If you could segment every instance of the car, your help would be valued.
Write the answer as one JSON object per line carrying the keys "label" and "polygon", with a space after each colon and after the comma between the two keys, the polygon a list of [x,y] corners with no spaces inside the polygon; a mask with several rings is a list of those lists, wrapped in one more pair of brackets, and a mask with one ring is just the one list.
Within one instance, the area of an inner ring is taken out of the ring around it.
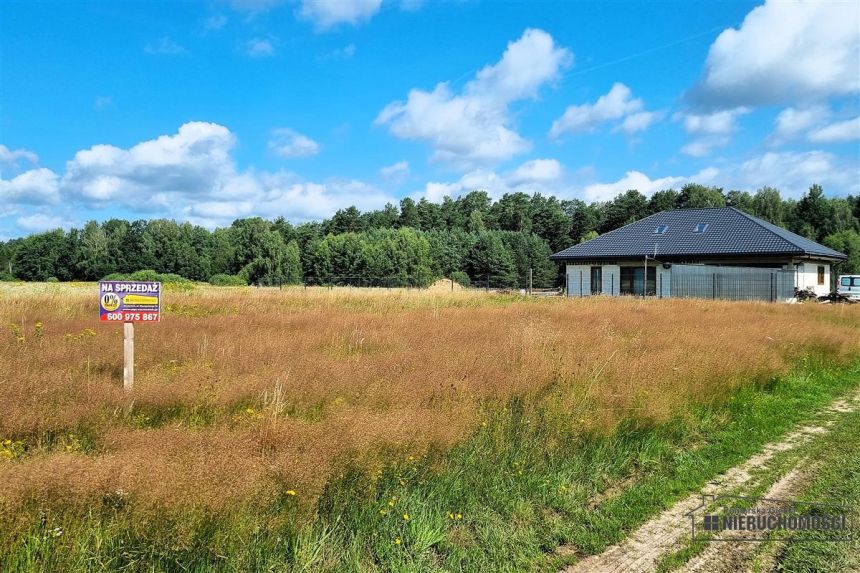
{"label": "car", "polygon": [[852,300],[860,300],[860,275],[840,275],[837,284],[837,294],[842,295]]}

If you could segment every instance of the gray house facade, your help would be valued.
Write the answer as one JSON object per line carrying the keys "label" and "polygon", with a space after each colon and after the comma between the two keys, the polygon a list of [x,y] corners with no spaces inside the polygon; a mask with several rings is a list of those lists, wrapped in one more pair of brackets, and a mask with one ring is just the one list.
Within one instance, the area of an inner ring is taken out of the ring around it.
{"label": "gray house facade", "polygon": [[690,297],[738,300],[792,301],[796,289],[810,289],[820,296],[831,290],[831,265],[846,259],[846,255],[731,207],[700,209],[683,209],[661,212],[554,254],[551,259],[565,263],[565,289],[568,296],[624,295],[686,298]]}

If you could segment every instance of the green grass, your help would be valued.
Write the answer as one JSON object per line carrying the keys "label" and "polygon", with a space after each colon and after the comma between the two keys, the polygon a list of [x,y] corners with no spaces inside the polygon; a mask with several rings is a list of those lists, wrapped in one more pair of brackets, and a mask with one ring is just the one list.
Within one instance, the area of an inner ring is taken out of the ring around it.
{"label": "green grass", "polygon": [[[830,412],[809,421],[816,424],[836,423],[824,437],[815,437],[789,450],[777,452],[766,466],[752,471],[753,479],[735,490],[724,490],[721,494],[740,496],[750,499],[764,496],[769,488],[798,464],[807,468],[811,465],[828,468],[824,475],[832,474],[831,464],[841,468],[846,464],[856,464],[860,435],[857,427],[860,412],[845,414]],[[673,571],[708,548],[710,543],[704,537],[687,541],[681,547],[665,556],[658,564],[657,573]],[[860,510],[860,490],[826,493],[832,485],[829,481],[822,489],[824,496],[818,498],[806,496],[798,499],[838,503],[853,499]],[[753,563],[753,571],[762,559],[778,547],[763,542]],[[751,507],[752,501],[737,500],[733,503],[724,501],[722,507]],[[785,536],[779,533],[770,539],[780,540]],[[810,545],[804,542],[801,552],[806,552]],[[806,571],[830,570],[826,567],[822,569],[799,569]],[[796,571],[793,567],[784,571]],[[823,548],[816,546],[816,551]],[[825,546],[832,544],[815,544]]]}
{"label": "green grass", "polygon": [[[860,412],[855,412],[846,416],[816,448],[811,456],[818,464],[815,478],[799,498],[804,501],[843,504],[854,510],[855,526],[860,527]],[[860,571],[860,530],[854,532],[855,540],[848,542],[819,542],[799,541],[789,537],[778,559],[781,570],[800,573]]]}
{"label": "green grass", "polygon": [[[664,425],[646,426],[631,420],[609,436],[584,436],[566,413],[535,409],[518,400],[489,412],[486,426],[452,451],[411,459],[406,453],[378,476],[353,469],[329,483],[309,520],[299,493],[211,515],[190,511],[177,515],[131,512],[134,502],[123,495],[110,495],[83,515],[70,511],[40,511],[35,505],[24,536],[0,547],[0,571],[383,571],[408,572],[459,571],[550,571],[621,540],[630,530],[728,468],[739,463],[855,385],[860,367],[839,368],[823,360],[806,360],[793,375],[738,390],[724,404],[698,407]],[[559,545],[571,545],[574,554],[554,555]],[[592,502],[601,493],[606,497],[600,503]]]}

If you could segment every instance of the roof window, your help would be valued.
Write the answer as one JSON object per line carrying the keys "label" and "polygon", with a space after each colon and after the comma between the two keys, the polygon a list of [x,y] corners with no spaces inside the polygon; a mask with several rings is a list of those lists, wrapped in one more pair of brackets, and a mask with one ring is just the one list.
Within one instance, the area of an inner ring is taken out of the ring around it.
{"label": "roof window", "polygon": [[666,233],[668,229],[668,225],[658,225],[654,230],[654,234],[657,234],[662,235]]}
{"label": "roof window", "polygon": [[709,223],[698,223],[693,230],[693,233],[700,234],[705,233],[709,226]]}

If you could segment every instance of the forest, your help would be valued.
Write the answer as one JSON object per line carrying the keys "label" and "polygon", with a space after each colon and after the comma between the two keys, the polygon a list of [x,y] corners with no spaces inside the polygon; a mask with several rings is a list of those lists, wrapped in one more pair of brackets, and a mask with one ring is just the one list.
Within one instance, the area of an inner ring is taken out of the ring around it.
{"label": "forest", "polygon": [[648,197],[632,189],[609,201],[588,204],[578,199],[564,200],[538,194],[510,193],[493,202],[485,191],[476,190],[455,199],[446,196],[441,203],[405,198],[380,210],[361,212],[354,207],[339,210],[328,220],[292,224],[282,217],[269,220],[257,217],[236,220],[227,228],[210,229],[166,219],[128,221],[120,219],[87,222],[82,228],[58,229],[0,243],[0,280],[49,281],[90,281],[147,270],[220,285],[304,283],[309,284],[350,284],[362,286],[423,286],[443,276],[462,284],[495,287],[524,287],[531,268],[535,288],[558,285],[561,271],[548,255],[665,209],[732,206],[847,254],[848,260],[836,266],[835,274],[860,272],[860,196],[826,197],[822,188],[814,184],[799,200],[783,198],[776,188],[764,187],[753,193],[689,184],[679,190],[665,189]]}

